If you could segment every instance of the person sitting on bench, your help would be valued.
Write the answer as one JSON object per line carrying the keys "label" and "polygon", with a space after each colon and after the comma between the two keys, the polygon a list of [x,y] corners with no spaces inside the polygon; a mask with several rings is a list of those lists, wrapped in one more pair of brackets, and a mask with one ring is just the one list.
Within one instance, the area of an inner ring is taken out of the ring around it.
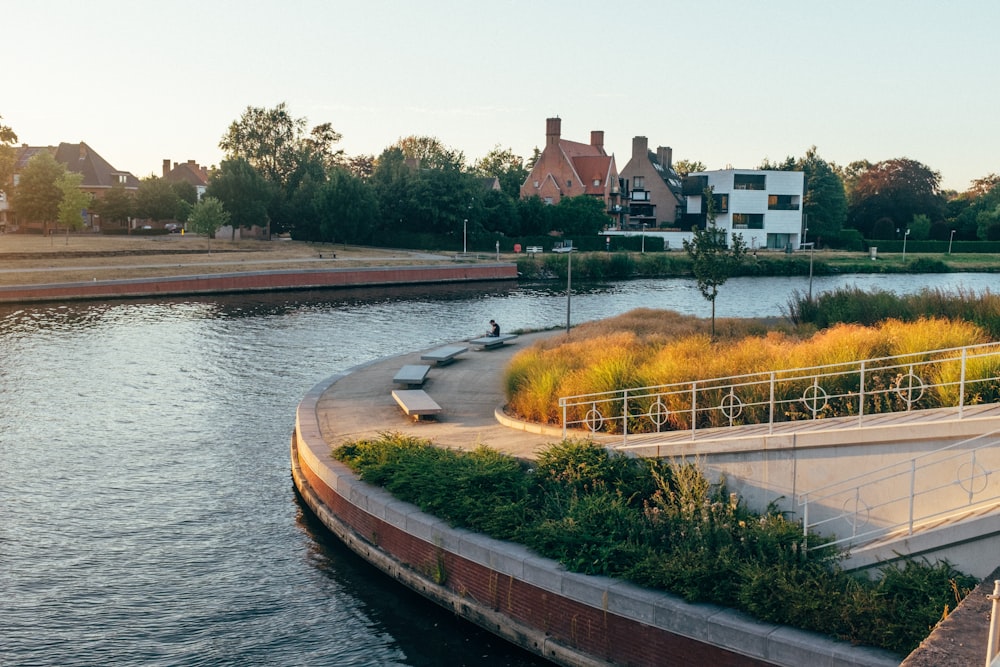
{"label": "person sitting on bench", "polygon": [[490,321],[490,330],[487,334],[488,337],[498,337],[500,334],[500,329],[499,325],[492,318]]}

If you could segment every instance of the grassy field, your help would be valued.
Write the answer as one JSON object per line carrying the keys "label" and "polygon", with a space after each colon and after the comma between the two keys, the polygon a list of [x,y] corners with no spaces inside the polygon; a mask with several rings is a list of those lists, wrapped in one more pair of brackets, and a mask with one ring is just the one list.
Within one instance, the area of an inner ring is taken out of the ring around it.
{"label": "grassy field", "polygon": [[21,285],[201,274],[208,274],[303,268],[307,269],[333,267],[382,266],[397,264],[416,265],[454,262],[453,255],[436,256],[412,251],[284,241],[224,241],[179,234],[150,237],[79,235],[43,237],[39,235],[0,234],[0,285]]}

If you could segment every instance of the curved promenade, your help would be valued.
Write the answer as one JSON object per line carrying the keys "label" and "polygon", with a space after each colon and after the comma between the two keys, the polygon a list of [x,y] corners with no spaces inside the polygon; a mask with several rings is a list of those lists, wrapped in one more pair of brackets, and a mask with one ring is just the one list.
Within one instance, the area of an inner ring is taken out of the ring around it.
{"label": "curved promenade", "polygon": [[504,398],[500,373],[516,350],[560,331],[525,335],[498,349],[487,351],[471,348],[446,367],[433,367],[423,388],[444,408],[437,420],[416,421],[404,415],[391,398],[392,378],[402,365],[420,363],[421,352],[413,352],[367,364],[324,380],[311,389],[299,405],[291,445],[292,475],[300,494],[325,525],[355,552],[401,583],[493,633],[561,665],[689,665],[886,666],[899,664],[898,658],[883,651],[856,646],[792,628],[760,623],[738,612],[711,605],[690,605],[675,597],[611,579],[572,573],[522,547],[456,528],[357,479],[351,471],[331,457],[332,446],[389,431],[413,433],[446,447],[473,448],[482,444],[527,459],[539,448],[561,439],[561,430],[497,420]]}

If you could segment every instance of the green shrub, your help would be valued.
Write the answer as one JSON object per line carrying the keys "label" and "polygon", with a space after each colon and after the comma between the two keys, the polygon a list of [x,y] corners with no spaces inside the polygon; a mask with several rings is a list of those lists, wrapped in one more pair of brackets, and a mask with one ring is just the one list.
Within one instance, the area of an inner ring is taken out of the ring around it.
{"label": "green shrub", "polygon": [[906,654],[913,649],[947,610],[973,588],[977,581],[947,565],[906,560],[901,567],[886,566],[877,580],[846,574],[837,565],[844,554],[829,546],[829,540],[815,535],[803,536],[801,523],[790,521],[772,506],[762,514],[751,512],[721,483],[710,483],[697,463],[635,459],[612,453],[588,441],[562,441],[541,451],[534,468],[483,446],[465,453],[435,448],[429,441],[385,432],[378,439],[344,444],[333,453],[366,481],[380,480],[394,495],[450,522],[503,539],[515,540],[575,572],[624,578],[644,587],[668,591],[692,602],[710,602],[741,609],[764,621],[789,625]]}

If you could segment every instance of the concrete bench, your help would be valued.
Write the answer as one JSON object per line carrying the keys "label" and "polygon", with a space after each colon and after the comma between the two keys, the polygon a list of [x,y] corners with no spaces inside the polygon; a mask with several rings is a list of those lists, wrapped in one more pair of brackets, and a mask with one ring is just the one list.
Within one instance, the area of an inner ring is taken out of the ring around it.
{"label": "concrete bench", "polygon": [[445,346],[425,353],[420,356],[422,360],[434,361],[439,365],[445,365],[451,363],[459,355],[467,351],[469,347],[463,346]]}
{"label": "concrete bench", "polygon": [[507,341],[515,339],[519,336],[515,334],[502,334],[498,336],[486,336],[470,340],[470,344],[474,345],[482,349],[490,349],[504,345]]}
{"label": "concrete bench", "polygon": [[397,403],[407,415],[413,416],[415,420],[419,420],[421,416],[428,415],[435,415],[442,412],[442,408],[424,390],[418,389],[411,390],[392,390],[392,396]]}
{"label": "concrete bench", "polygon": [[430,365],[420,364],[409,364],[401,367],[393,378],[393,383],[404,385],[408,387],[420,387],[425,381],[430,369]]}

